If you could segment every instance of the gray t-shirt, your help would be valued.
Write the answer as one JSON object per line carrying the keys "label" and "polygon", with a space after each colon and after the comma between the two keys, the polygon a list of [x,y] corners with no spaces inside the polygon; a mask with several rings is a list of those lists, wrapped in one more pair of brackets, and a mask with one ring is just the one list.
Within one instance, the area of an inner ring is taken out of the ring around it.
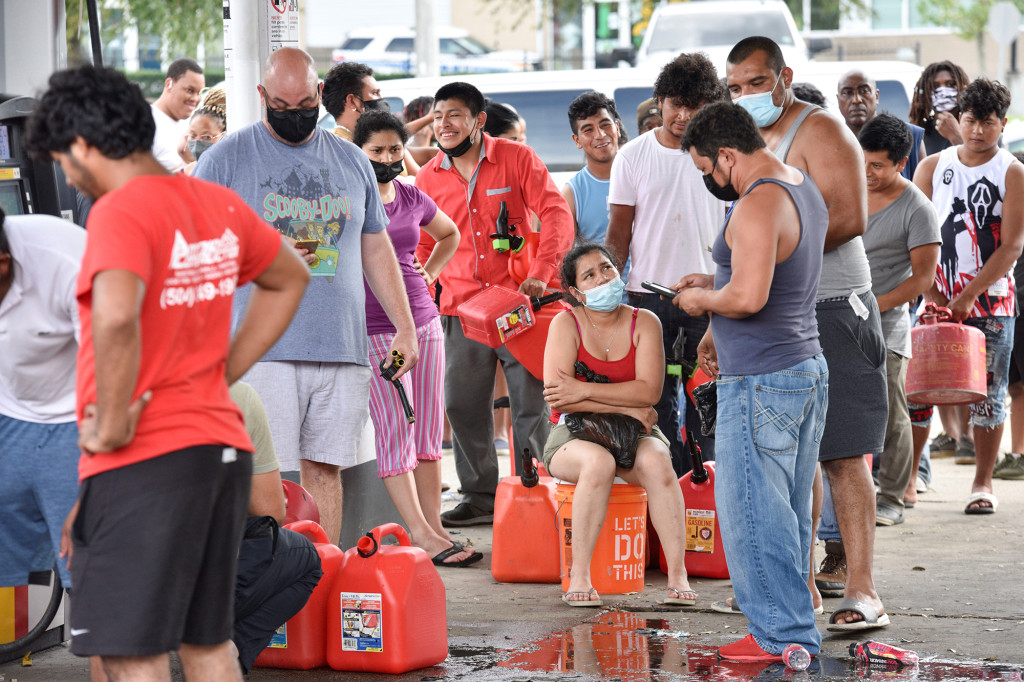
{"label": "gray t-shirt", "polygon": [[[380,232],[388,223],[373,172],[366,155],[357,147],[318,127],[310,141],[294,148],[275,139],[260,121],[225,137],[202,155],[193,175],[234,189],[261,217],[285,235],[298,239],[315,238],[320,242],[312,269],[313,277],[288,330],[261,360],[268,361],[306,361],[368,364],[361,244],[361,234]],[[252,288],[248,286],[237,289],[234,300],[233,327],[238,325]]]}
{"label": "gray t-shirt", "polygon": [[[914,185],[910,183],[897,199],[868,218],[868,224],[863,240],[870,266],[873,293],[877,296],[890,292],[912,275],[910,250],[928,244],[941,244],[941,239],[934,207],[925,195]],[[910,326],[908,304],[904,303],[881,314],[882,328],[888,349],[905,357],[911,357]]]}
{"label": "gray t-shirt", "polygon": [[824,254],[817,296],[818,302],[839,297],[848,297],[851,293],[864,294],[871,286],[871,272],[865,252],[864,244],[861,237],[857,237]]}

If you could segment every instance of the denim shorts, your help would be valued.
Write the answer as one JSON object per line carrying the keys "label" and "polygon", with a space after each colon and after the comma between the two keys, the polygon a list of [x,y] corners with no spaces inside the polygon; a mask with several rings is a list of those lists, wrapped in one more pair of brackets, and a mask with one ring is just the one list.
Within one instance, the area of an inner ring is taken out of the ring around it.
{"label": "denim shorts", "polygon": [[1006,417],[1005,401],[1008,384],[1009,368],[1014,340],[1014,318],[1009,316],[966,318],[964,324],[977,328],[985,334],[986,345],[987,393],[986,400],[970,405],[971,423],[976,426],[988,429],[994,428],[1002,424]]}

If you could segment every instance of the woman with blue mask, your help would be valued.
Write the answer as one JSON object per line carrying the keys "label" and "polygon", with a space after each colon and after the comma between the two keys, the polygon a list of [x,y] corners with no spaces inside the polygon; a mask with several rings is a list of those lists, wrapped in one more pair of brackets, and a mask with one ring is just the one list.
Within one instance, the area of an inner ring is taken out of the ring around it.
{"label": "woman with blue mask", "polygon": [[226,131],[226,91],[222,88],[211,88],[204,95],[200,104],[195,110],[190,118],[188,132],[185,139],[188,151],[194,160],[183,169],[186,174],[191,175],[201,155],[214,144],[222,138]]}
{"label": "woman with blue mask", "polygon": [[[663,604],[694,605],[697,597],[689,585],[684,564],[684,499],[670,460],[668,441],[657,426],[657,414],[652,406],[660,399],[665,373],[665,359],[660,321],[653,313],[620,303],[624,286],[611,254],[601,245],[585,241],[574,246],[563,259],[560,278],[574,309],[558,314],[550,325],[544,359],[544,395],[552,411],[552,427],[543,455],[544,465],[553,476],[576,485],[572,501],[573,555],[569,589],[561,598],[570,606],[600,606],[603,602],[591,583],[591,562],[616,476],[647,491],[649,515],[662,541],[668,567],[668,587]],[[602,445],[575,437],[566,424],[567,416],[577,417],[581,413],[626,415],[638,421],[639,434],[632,466],[627,468]]]}

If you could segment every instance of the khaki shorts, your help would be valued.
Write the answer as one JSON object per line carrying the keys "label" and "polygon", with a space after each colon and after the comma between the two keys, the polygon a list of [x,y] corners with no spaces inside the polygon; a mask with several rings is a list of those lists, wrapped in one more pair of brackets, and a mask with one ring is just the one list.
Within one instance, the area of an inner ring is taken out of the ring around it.
{"label": "khaki shorts", "polygon": [[[552,426],[543,453],[543,463],[546,469],[550,470],[550,465],[553,455],[564,445],[572,440],[578,440],[575,436],[571,434],[567,426],[563,422]],[[641,433],[640,438],[654,438],[660,441],[668,448],[669,446],[669,441],[660,429],[655,425],[650,434]]]}

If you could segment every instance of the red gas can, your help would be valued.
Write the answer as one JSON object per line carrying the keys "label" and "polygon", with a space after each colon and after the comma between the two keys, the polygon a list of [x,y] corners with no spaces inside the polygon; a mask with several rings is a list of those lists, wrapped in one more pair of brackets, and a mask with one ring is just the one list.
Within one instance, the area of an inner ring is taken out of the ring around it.
{"label": "red gas can", "polygon": [[530,300],[526,295],[498,285],[486,288],[459,306],[458,313],[466,337],[494,348],[501,346],[508,340],[527,331],[534,323],[533,309]]}
{"label": "red gas can", "polygon": [[[389,523],[378,527],[361,538],[355,547],[346,552],[343,568],[336,578],[329,599],[327,626],[327,662],[335,670],[373,672],[397,674],[438,664],[445,660],[448,650],[445,587],[427,552],[411,545],[407,532],[399,524]],[[397,538],[400,545],[382,545],[381,541],[389,535]]]}
{"label": "red gas can", "polygon": [[[679,479],[685,502],[685,539],[686,543],[685,566],[688,575],[719,579],[729,578],[729,574],[723,547],[715,503],[714,483],[715,477],[714,462],[704,462],[692,433],[687,431],[687,446],[690,452],[693,468]],[[667,563],[664,551],[660,552],[660,569],[667,574]]]}
{"label": "red gas can", "polygon": [[318,525],[320,519],[317,505],[310,494],[300,485],[291,481],[284,479],[282,485],[286,500],[286,513],[285,526],[300,520],[310,520]]}
{"label": "red gas can", "polygon": [[985,399],[987,392],[986,344],[984,333],[975,328],[958,323],[949,323],[951,316],[949,309],[929,302],[920,317],[925,324],[914,327],[911,332],[913,355],[907,367],[906,392],[908,401],[925,405],[969,404]]}
{"label": "red gas can", "polygon": [[498,582],[535,583],[556,583],[560,581],[560,569],[559,539],[556,523],[557,505],[555,499],[556,484],[550,477],[540,478],[534,465],[530,451],[526,448],[521,456],[520,469],[523,475],[505,477],[499,482],[495,501],[491,566],[492,575]]}
{"label": "red gas can", "polygon": [[533,306],[533,325],[523,333],[508,339],[505,344],[510,353],[537,379],[543,380],[543,358],[548,332],[551,322],[556,315],[566,309],[566,305],[561,301],[561,294],[552,294],[539,299],[530,299]]}
{"label": "red gas can", "polygon": [[267,648],[262,651],[254,666],[263,667],[305,670],[326,665],[326,637],[325,628],[329,595],[345,556],[339,547],[329,542],[325,532],[317,523],[307,520],[300,520],[283,527],[304,535],[312,541],[320,557],[323,575],[303,609],[278,629]]}

